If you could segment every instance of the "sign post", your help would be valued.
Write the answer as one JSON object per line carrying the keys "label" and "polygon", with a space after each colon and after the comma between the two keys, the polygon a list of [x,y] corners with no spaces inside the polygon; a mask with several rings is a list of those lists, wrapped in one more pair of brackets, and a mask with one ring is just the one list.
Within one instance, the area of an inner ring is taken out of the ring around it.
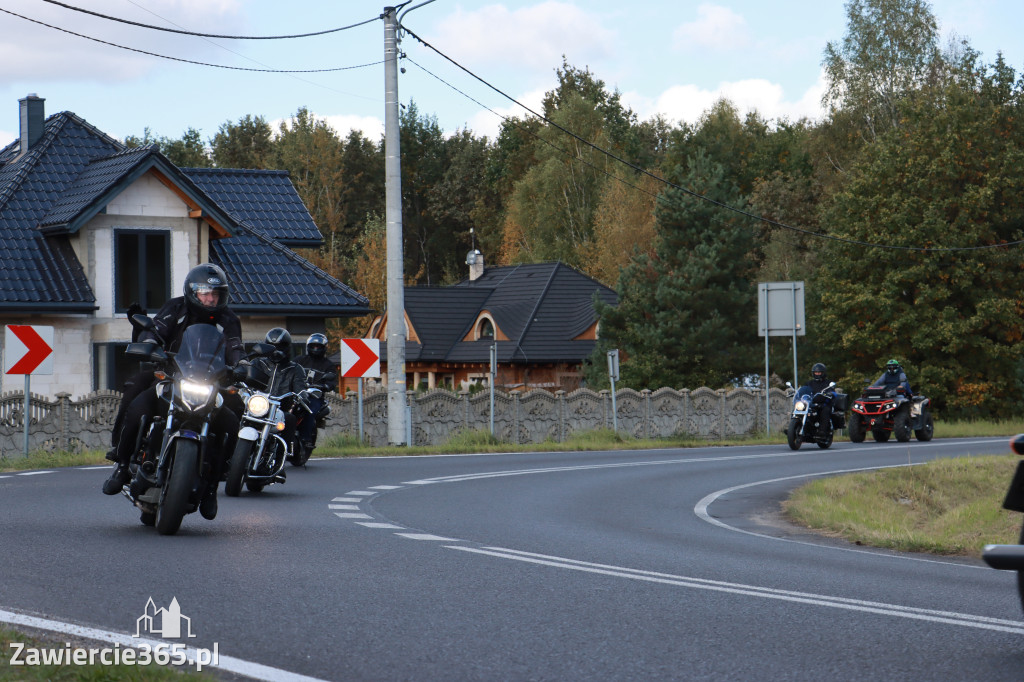
{"label": "sign post", "polygon": [[380,343],[378,339],[341,339],[341,369],[343,377],[358,378],[357,390],[358,412],[358,430],[360,442],[363,442],[364,422],[363,411],[363,378],[380,378]]}
{"label": "sign post", "polygon": [[765,380],[764,384],[766,400],[766,432],[770,432],[770,406],[768,381],[769,371],[769,336],[792,336],[793,352],[793,384],[799,387],[797,368],[797,355],[796,338],[806,334],[806,327],[804,311],[804,281],[794,282],[767,282],[759,283],[759,309],[758,322],[759,336],[765,337]]}
{"label": "sign post", "polygon": [[617,433],[617,411],[615,382],[619,379],[619,353],[618,349],[607,351],[608,366],[611,389],[613,426],[613,430]]}
{"label": "sign post", "polygon": [[29,431],[31,419],[30,406],[30,378],[32,374],[53,375],[53,348],[54,330],[53,326],[6,325],[4,344],[4,375],[24,374],[24,399],[23,412],[24,434],[24,454],[27,458],[29,451]]}

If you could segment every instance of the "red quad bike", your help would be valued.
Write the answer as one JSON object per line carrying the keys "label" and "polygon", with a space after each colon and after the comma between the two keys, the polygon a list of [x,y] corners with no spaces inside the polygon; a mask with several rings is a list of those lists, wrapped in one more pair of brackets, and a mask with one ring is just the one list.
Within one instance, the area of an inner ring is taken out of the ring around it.
{"label": "red quad bike", "polygon": [[933,419],[929,409],[930,400],[923,396],[918,395],[908,398],[902,388],[890,389],[880,386],[869,386],[864,389],[860,398],[854,401],[848,430],[851,441],[857,443],[863,442],[869,429],[876,442],[887,442],[892,434],[900,442],[909,442],[912,431],[918,441],[930,441],[934,435]]}
{"label": "red quad bike", "polygon": [[[1024,608],[1024,528],[1022,528],[1020,541],[1019,545],[988,545],[983,548],[982,558],[990,567],[1001,570],[1012,570],[1017,572],[1018,595]],[[1019,462],[1003,504],[1004,509],[1019,512],[1024,512],[1024,461]],[[1018,455],[1024,455],[1024,433],[1011,438],[1010,444],[1011,450]]]}

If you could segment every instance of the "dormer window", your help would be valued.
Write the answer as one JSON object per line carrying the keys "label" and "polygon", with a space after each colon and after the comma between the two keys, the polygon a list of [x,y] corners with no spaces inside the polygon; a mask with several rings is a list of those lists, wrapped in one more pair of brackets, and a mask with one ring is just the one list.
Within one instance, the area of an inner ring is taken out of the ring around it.
{"label": "dormer window", "polygon": [[493,340],[495,333],[495,329],[493,321],[487,317],[483,317],[478,321],[476,332],[476,340]]}

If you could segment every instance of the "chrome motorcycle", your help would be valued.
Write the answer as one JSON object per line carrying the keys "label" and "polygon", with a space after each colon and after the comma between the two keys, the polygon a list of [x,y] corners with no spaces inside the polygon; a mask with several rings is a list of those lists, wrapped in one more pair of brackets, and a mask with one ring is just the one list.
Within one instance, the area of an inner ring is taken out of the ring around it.
{"label": "chrome motorcycle", "polygon": [[[802,386],[795,393],[792,415],[786,431],[789,447],[794,450],[798,450],[804,442],[815,442],[819,448],[826,449],[832,446],[835,428],[843,428],[846,405],[846,394],[832,392],[836,382],[830,382],[821,392],[813,393],[809,386]],[[827,421],[824,436],[821,428],[823,419],[822,410],[825,405],[832,405],[831,416]],[[787,386],[792,388],[792,384],[787,381]]]}

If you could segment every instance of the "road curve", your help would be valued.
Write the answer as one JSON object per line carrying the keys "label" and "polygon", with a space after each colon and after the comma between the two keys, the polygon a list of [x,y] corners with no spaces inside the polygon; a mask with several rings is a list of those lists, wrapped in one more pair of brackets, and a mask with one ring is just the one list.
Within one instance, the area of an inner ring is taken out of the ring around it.
{"label": "road curve", "polygon": [[380,680],[817,679],[897,680],[954,679],[1019,680],[1024,660],[1024,628],[1013,575],[994,571],[974,560],[901,554],[849,545],[790,527],[778,515],[778,501],[805,479],[844,471],[914,464],[945,455],[1007,453],[1006,439],[936,440],[929,443],[836,445],[792,452],[785,445],[630,451],[317,460],[261,494],[221,499],[221,515],[212,523],[190,514],[178,535],[164,538],[140,524],[127,501],[98,493],[106,469],[83,468],[0,476],[5,523],[0,530],[5,557],[0,577],[0,620],[37,618],[131,639],[150,599],[160,608],[176,600],[196,636],[180,640],[194,649],[218,647],[226,669],[260,679]]}

